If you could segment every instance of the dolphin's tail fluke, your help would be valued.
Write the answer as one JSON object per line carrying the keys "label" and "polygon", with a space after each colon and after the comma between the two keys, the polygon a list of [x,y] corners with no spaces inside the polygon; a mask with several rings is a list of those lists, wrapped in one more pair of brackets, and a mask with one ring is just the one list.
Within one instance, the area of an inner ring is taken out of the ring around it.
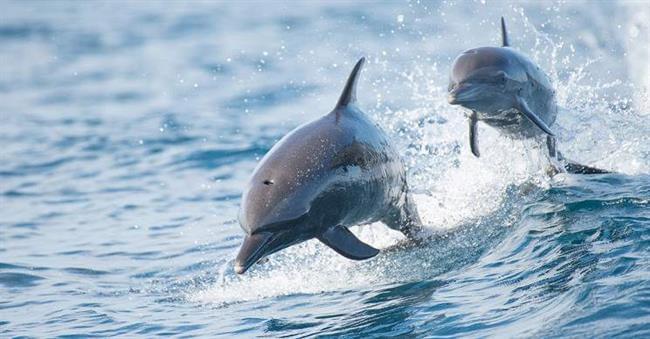
{"label": "dolphin's tail fluke", "polygon": [[593,167],[580,164],[568,159],[564,158],[560,152],[557,152],[557,157],[560,161],[567,172],[573,174],[603,174],[612,173],[612,172],[605,170]]}
{"label": "dolphin's tail fluke", "polygon": [[564,168],[568,173],[577,174],[603,174],[612,173],[612,172],[584,165],[579,164],[571,161],[565,160],[564,163]]}

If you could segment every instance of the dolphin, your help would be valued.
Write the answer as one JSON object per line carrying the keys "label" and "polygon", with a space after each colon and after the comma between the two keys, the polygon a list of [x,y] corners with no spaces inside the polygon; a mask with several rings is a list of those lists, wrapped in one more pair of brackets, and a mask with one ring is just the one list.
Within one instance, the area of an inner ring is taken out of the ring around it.
{"label": "dolphin", "polygon": [[556,138],[552,128],[557,116],[557,107],[555,91],[547,74],[528,57],[510,47],[504,17],[501,18],[502,47],[482,47],[470,49],[463,52],[453,61],[448,91],[448,102],[452,105],[459,105],[470,110],[469,119],[469,142],[471,151],[476,157],[480,156],[478,137],[478,121],[483,122],[497,129],[506,136],[517,139],[526,139],[546,135],[546,142],[550,158],[558,160],[567,172],[587,174],[608,173],[607,171],[578,164],[565,159],[556,149]]}
{"label": "dolphin", "polygon": [[357,238],[347,227],[380,221],[412,238],[421,226],[421,222],[408,189],[404,167],[398,152],[391,143],[387,135],[358,108],[356,101],[356,86],[365,58],[361,58],[352,70],[338,102],[332,111],[318,119],[298,127],[286,135],[272,147],[256,167],[243,193],[239,214],[239,222],[246,234],[234,264],[235,273],[242,274],[261,259],[275,252],[310,239],[315,238],[345,257],[355,260],[368,259],[378,254],[379,250]]}

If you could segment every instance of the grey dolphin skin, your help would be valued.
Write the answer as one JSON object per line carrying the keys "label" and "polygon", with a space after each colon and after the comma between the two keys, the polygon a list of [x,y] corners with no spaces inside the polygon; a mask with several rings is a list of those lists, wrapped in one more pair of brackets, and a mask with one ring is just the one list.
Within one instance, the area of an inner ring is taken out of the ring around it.
{"label": "grey dolphin skin", "polygon": [[510,48],[504,19],[501,17],[502,47],[483,47],[466,50],[455,59],[452,68],[448,93],[448,102],[453,105],[460,105],[471,110],[469,118],[469,138],[471,151],[476,157],[480,156],[478,144],[478,122],[481,121],[497,129],[503,134],[515,139],[526,139],[545,134],[549,156],[562,162],[565,170],[572,173],[592,174],[608,172],[603,170],[574,163],[563,158],[556,150],[556,139],[551,127],[556,120],[557,108],[555,93],[549,78],[537,65],[526,56]]}
{"label": "grey dolphin skin", "polygon": [[235,273],[242,274],[262,258],[288,247],[310,239],[315,238],[345,257],[356,260],[368,259],[378,254],[379,250],[362,242],[347,227],[381,221],[391,228],[412,236],[422,224],[408,191],[404,168],[399,155],[384,132],[365,115],[356,105],[356,84],[365,59],[361,58],[353,69],[337,104],[331,112],[314,121],[305,124],[293,130],[276,143],[258,164],[243,194],[239,217],[239,222],[246,235],[235,261]]}

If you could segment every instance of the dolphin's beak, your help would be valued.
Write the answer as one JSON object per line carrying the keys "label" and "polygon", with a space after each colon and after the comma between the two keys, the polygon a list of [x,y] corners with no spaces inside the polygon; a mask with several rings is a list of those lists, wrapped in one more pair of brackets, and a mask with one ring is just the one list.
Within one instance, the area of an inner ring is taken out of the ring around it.
{"label": "dolphin's beak", "polygon": [[467,102],[476,100],[477,96],[482,90],[482,86],[475,84],[461,83],[451,90],[448,94],[447,99],[450,105],[460,105]]}
{"label": "dolphin's beak", "polygon": [[250,267],[262,258],[262,257],[268,253],[269,246],[273,239],[273,234],[269,232],[263,232],[246,236],[235,261],[234,269],[237,274],[242,274],[247,271]]}

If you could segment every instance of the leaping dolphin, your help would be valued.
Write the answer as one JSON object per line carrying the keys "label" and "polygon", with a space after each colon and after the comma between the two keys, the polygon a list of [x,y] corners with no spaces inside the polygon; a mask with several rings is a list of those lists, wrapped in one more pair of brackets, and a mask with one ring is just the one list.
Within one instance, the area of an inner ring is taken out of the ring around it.
{"label": "leaping dolphin", "polygon": [[296,128],[277,142],[258,164],[243,194],[239,217],[239,222],[246,235],[235,261],[235,273],[242,274],[262,258],[288,247],[310,239],[316,238],[343,256],[356,260],[368,259],[378,254],[379,250],[359,240],[347,227],[381,221],[391,228],[402,232],[408,236],[413,236],[420,226],[421,222],[407,186],[404,167],[399,154],[385,133],[358,108],[356,102],[356,84],[365,59],[361,58],[353,69],[337,104],[331,112],[320,118]]}
{"label": "leaping dolphin", "polygon": [[565,170],[572,173],[592,174],[608,172],[603,170],[574,163],[565,159],[556,150],[556,138],[551,128],[556,120],[557,108],[554,89],[548,76],[529,58],[510,47],[504,17],[501,22],[502,47],[482,47],[467,50],[457,57],[453,63],[448,91],[448,102],[453,105],[460,105],[471,110],[469,117],[469,140],[471,151],[476,157],[480,156],[478,144],[478,121],[484,122],[510,137],[518,139],[532,138],[545,134],[549,156],[561,162]]}

